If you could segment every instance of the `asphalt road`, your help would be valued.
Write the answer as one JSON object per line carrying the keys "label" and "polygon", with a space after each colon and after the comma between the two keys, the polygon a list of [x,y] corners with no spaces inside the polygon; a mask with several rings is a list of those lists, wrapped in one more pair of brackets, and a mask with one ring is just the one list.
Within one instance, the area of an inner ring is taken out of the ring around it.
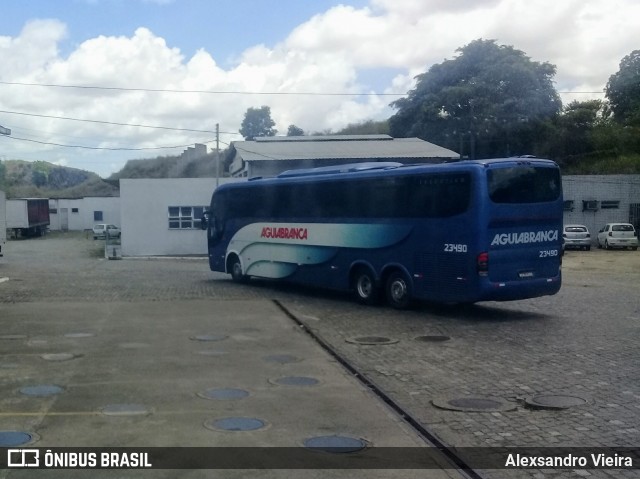
{"label": "asphalt road", "polygon": [[[113,304],[180,304],[186,315],[202,301],[257,302],[271,310],[275,301],[417,421],[446,444],[457,447],[640,447],[640,252],[614,251],[567,252],[563,265],[563,288],[556,296],[506,303],[483,303],[467,307],[421,304],[409,311],[397,311],[384,307],[362,307],[345,295],[256,280],[246,285],[233,284],[226,276],[210,272],[203,259],[146,259],[104,260],[99,243],[76,233],[8,243],[4,264],[0,265],[0,278],[10,278],[0,284],[0,309],[25,303],[40,303],[63,309],[67,303],[91,304],[97,312]],[[597,470],[578,468],[482,471],[485,477],[637,477],[638,470],[618,469]],[[244,328],[257,327],[249,321]],[[137,338],[132,344],[146,342]]]}

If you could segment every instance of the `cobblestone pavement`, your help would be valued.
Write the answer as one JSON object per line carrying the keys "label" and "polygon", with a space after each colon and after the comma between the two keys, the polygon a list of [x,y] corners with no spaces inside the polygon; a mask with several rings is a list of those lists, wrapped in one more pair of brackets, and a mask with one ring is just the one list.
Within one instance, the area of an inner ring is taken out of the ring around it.
{"label": "cobblestone pavement", "polygon": [[[100,244],[77,234],[59,234],[40,239],[8,242],[4,264],[0,263],[0,278],[10,279],[0,284],[0,311],[4,302],[85,300],[94,301],[150,301],[210,297],[234,299],[274,298],[444,442],[455,447],[543,447],[554,446],[591,447],[640,447],[640,253],[628,251],[567,252],[563,264],[564,283],[559,295],[509,303],[486,303],[470,306],[440,306],[421,304],[412,310],[400,312],[384,307],[365,307],[356,304],[346,295],[254,280],[247,285],[234,284],[224,275],[210,272],[204,259],[126,259],[118,262],[102,259]],[[638,470],[546,470],[485,471],[486,477],[602,477],[637,478]],[[574,399],[579,404],[560,410],[526,408],[525,401],[537,395],[548,395],[555,401]],[[499,406],[478,412],[442,409],[433,405],[459,399],[466,407],[471,397],[480,408],[492,403]],[[362,344],[354,338],[389,338],[385,344]]]}

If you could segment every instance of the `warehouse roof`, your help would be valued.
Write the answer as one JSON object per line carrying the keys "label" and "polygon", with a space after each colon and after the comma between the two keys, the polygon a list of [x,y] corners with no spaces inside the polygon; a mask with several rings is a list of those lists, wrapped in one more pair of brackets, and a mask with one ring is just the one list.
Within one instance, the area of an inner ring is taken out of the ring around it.
{"label": "warehouse roof", "polygon": [[257,138],[252,141],[237,141],[232,143],[232,149],[245,161],[280,160],[328,159],[383,159],[458,158],[459,154],[455,152],[417,138],[393,138],[388,135],[334,135],[330,136],[263,137]]}

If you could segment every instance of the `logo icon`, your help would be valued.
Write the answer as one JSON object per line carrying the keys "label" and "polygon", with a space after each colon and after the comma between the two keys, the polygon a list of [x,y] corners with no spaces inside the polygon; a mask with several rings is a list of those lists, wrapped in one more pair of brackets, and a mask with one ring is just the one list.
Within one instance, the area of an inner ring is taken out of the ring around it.
{"label": "logo icon", "polygon": [[40,463],[39,458],[40,453],[38,449],[8,449],[7,454],[7,464],[9,468],[20,468],[39,467]]}

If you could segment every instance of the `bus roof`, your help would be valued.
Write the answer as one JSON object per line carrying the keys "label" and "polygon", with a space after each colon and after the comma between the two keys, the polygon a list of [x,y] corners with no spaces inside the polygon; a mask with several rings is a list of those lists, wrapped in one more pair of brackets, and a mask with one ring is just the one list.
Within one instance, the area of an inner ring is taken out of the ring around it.
{"label": "bus roof", "polygon": [[396,174],[427,173],[431,172],[436,173],[465,170],[472,168],[488,168],[494,166],[505,166],[509,164],[553,167],[557,167],[556,163],[551,160],[527,156],[525,157],[512,157],[477,160],[464,160],[433,164],[405,164],[394,162],[364,162],[295,170],[287,170],[275,177],[260,177],[250,178],[248,182],[240,182],[221,185],[218,189],[239,188],[253,184],[273,185],[285,182],[311,182],[317,180],[323,180],[331,178],[342,179],[365,177],[371,178],[383,174]]}

